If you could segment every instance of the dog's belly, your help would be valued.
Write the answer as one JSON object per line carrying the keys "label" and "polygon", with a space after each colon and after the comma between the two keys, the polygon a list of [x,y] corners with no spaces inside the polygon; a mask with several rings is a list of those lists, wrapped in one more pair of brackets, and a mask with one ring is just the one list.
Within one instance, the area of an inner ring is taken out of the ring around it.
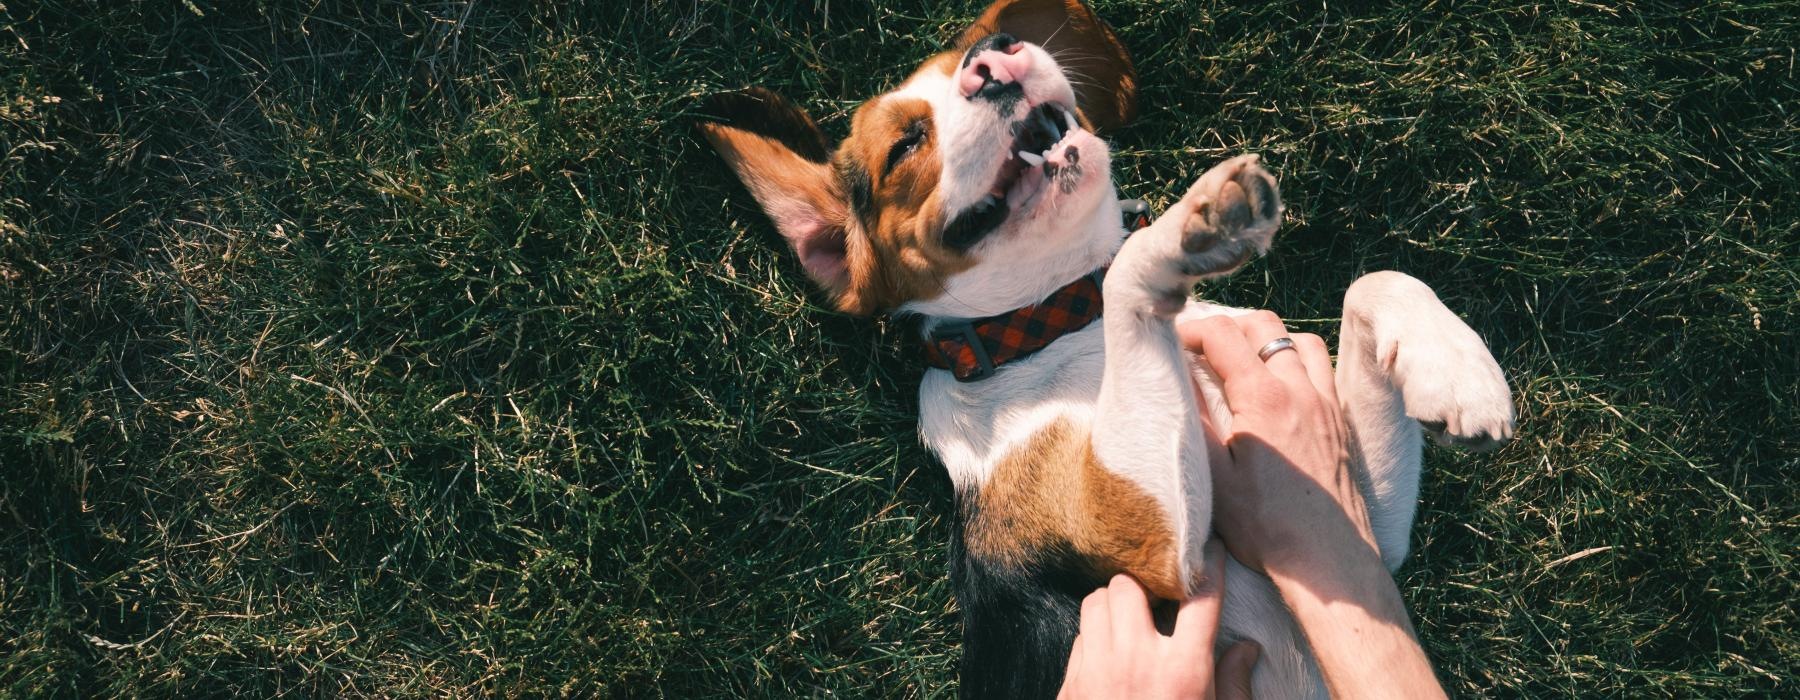
{"label": "dog's belly", "polygon": [[[921,384],[921,440],[942,460],[956,487],[960,519],[974,511],[967,504],[978,496],[1000,465],[1048,431],[1076,426],[1084,432],[1091,423],[1106,358],[1102,325],[1097,322],[1082,330],[1065,336],[1028,359],[1010,364],[991,378],[975,383],[958,383],[946,370],[929,371]],[[1256,640],[1264,649],[1256,671],[1256,688],[1262,697],[1324,697],[1326,692],[1304,641],[1270,580],[1228,559],[1226,597],[1222,607],[1219,649],[1245,639]],[[1229,430],[1230,416],[1215,376],[1198,361],[1193,376],[1200,389],[1201,410],[1207,410],[1216,429]],[[1242,315],[1250,311],[1191,301],[1177,321],[1193,320],[1214,315]],[[1142,405],[1140,411],[1188,412],[1198,407]],[[958,591],[959,597],[982,597],[982,593]],[[958,537],[966,536],[968,523],[959,523]],[[961,556],[981,556],[958,546]],[[1130,572],[1143,581],[1153,577],[1140,572]],[[1101,584],[1110,571],[1095,576]],[[1216,493],[1214,498],[1230,498],[1232,494]],[[1078,597],[1066,603],[1078,606]],[[1145,522],[1146,529],[1160,525]]]}

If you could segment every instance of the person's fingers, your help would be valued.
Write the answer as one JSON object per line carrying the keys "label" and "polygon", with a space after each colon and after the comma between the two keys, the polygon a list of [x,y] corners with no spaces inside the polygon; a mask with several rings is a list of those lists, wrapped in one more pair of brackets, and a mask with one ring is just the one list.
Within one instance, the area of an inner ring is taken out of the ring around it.
{"label": "person's fingers", "polygon": [[1156,634],[1149,606],[1148,596],[1142,586],[1130,576],[1120,574],[1114,576],[1106,589],[1110,614],[1114,648],[1119,648],[1133,640],[1143,639]]}
{"label": "person's fingers", "polygon": [[1254,641],[1246,640],[1234,645],[1223,654],[1215,668],[1215,697],[1219,700],[1249,700],[1252,696],[1252,678],[1254,667],[1260,656],[1261,646]]}
{"label": "person's fingers", "polygon": [[[1282,338],[1291,338],[1288,329],[1277,315],[1270,311],[1260,310],[1234,319],[1243,330],[1243,335],[1253,353],[1258,353],[1270,343]],[[1271,373],[1293,385],[1305,378],[1305,371],[1297,353],[1285,349],[1270,355],[1263,361]]]}
{"label": "person's fingers", "polygon": [[1173,637],[1174,643],[1184,656],[1192,656],[1192,663],[1203,663],[1211,653],[1216,636],[1225,588],[1225,551],[1222,543],[1215,538],[1208,541],[1204,547],[1205,559],[1204,578],[1193,595],[1183,602],[1178,610]]}
{"label": "person's fingers", "polygon": [[1088,652],[1104,656],[1111,648],[1112,634],[1107,590],[1103,588],[1094,591],[1083,599],[1081,611],[1078,638],[1084,639],[1084,645],[1091,647]]}
{"label": "person's fingers", "polygon": [[1309,381],[1327,406],[1335,409],[1338,405],[1331,357],[1328,348],[1319,336],[1309,333],[1298,333],[1291,336],[1296,345],[1296,349]]}
{"label": "person's fingers", "polygon": [[1176,330],[1184,346],[1203,355],[1223,384],[1226,400],[1233,408],[1254,404],[1252,397],[1272,377],[1268,369],[1256,356],[1254,349],[1250,347],[1237,323],[1225,316],[1215,316],[1180,324]]}
{"label": "person's fingers", "polygon": [[1203,429],[1203,440],[1207,451],[1209,467],[1216,479],[1220,471],[1228,468],[1233,464],[1230,451],[1225,442],[1227,437],[1213,421],[1213,412],[1207,407],[1208,401],[1206,391],[1200,388],[1199,382],[1195,381],[1195,395],[1200,405],[1199,412]]}

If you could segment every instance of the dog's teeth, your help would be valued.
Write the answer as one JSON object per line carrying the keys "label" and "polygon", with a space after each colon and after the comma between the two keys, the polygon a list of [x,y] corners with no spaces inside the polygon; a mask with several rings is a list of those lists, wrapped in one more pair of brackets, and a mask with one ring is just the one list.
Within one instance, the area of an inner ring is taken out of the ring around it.
{"label": "dog's teeth", "polygon": [[1025,151],[1018,151],[1018,157],[1033,167],[1041,166],[1046,161],[1043,156]]}
{"label": "dog's teeth", "polygon": [[1079,125],[1072,111],[1063,110],[1062,113],[1067,124],[1068,131],[1072,132],[1079,129]]}

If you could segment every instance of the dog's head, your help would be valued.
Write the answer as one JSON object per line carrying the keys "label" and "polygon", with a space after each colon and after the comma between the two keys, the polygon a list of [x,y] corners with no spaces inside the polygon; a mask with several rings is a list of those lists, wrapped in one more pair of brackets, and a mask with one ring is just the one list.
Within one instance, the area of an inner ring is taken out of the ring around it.
{"label": "dog's head", "polygon": [[1053,260],[1087,256],[1098,246],[1116,245],[1119,231],[1107,146],[1094,133],[1122,125],[1134,115],[1136,82],[1130,59],[1114,35],[1080,0],[997,0],[947,50],[927,60],[897,88],[868,100],[854,112],[849,136],[834,148],[805,112],[772,92],[756,89],[716,96],[707,108],[713,118],[700,129],[752,193],[800,259],[807,273],[830,293],[841,310],[859,315],[899,309],[946,316],[985,316],[1037,300],[1046,292],[1042,269]]}

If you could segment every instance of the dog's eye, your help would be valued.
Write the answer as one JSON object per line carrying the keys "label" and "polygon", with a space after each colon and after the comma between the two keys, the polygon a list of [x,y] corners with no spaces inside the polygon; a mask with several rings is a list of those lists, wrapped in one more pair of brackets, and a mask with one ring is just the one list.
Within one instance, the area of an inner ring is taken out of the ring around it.
{"label": "dog's eye", "polygon": [[926,120],[920,119],[911,122],[901,136],[891,147],[887,157],[886,169],[890,171],[902,160],[916,150],[923,142],[928,132]]}

